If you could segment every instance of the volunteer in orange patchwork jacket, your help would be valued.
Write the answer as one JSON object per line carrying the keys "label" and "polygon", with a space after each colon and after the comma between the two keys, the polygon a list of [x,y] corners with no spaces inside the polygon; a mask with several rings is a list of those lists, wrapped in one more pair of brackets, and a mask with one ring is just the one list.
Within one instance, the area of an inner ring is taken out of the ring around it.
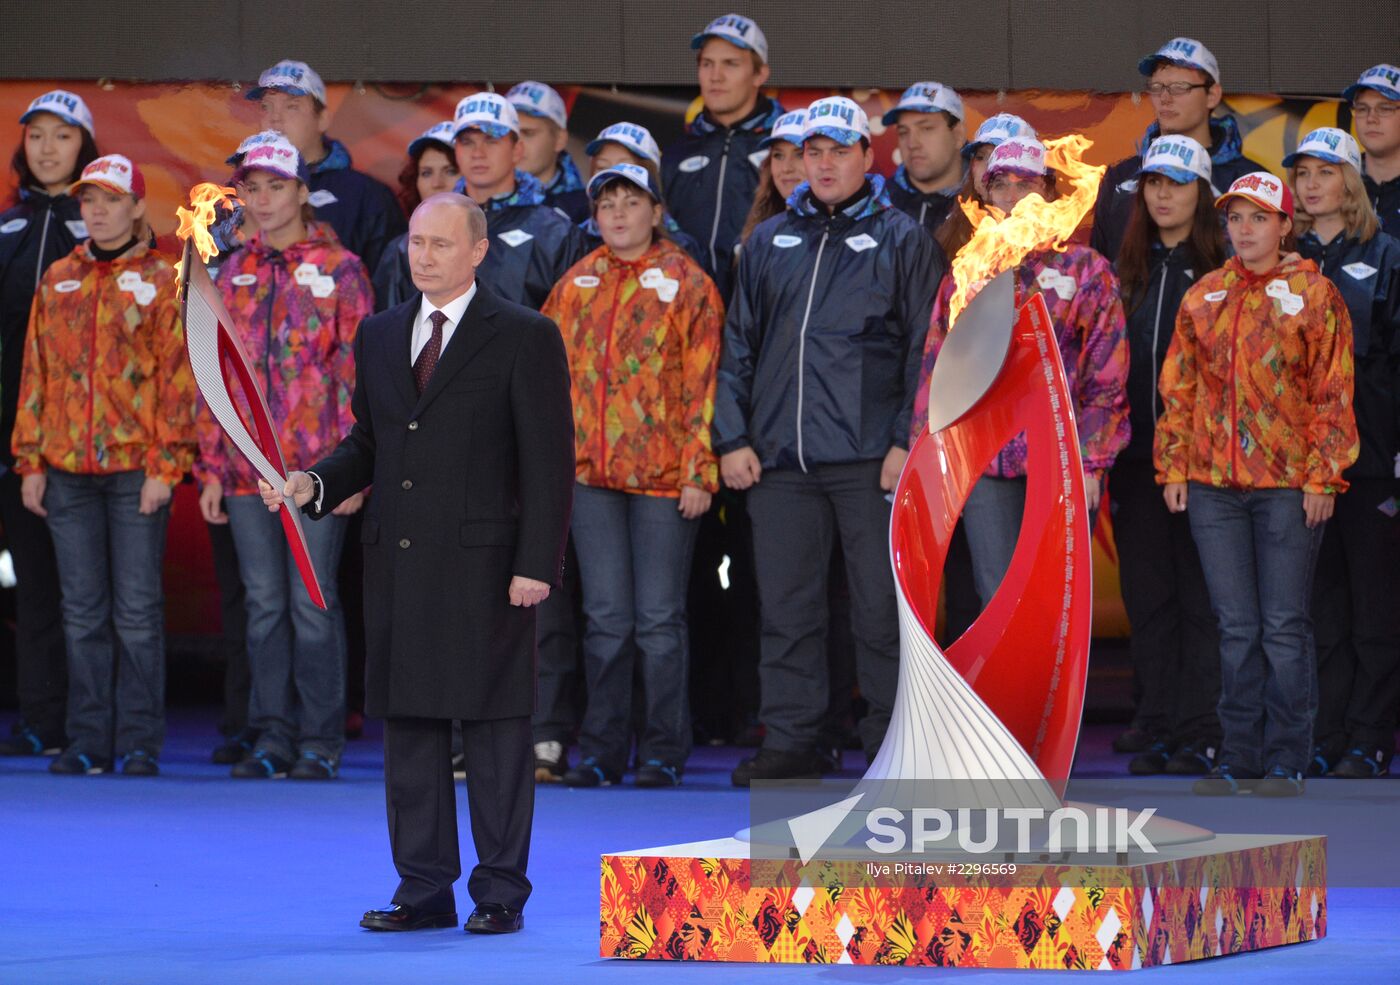
{"label": "volunteer in orange patchwork jacket", "polygon": [[[1016,267],[1018,304],[1038,292],[1047,303],[1074,405],[1092,526],[1108,470],[1130,439],[1126,387],[1129,363],[1124,314],[1117,277],[1107,260],[1092,249],[1070,245],[1061,250],[1039,250],[1031,253]],[[971,552],[974,582],[983,606],[989,603],[1011,563],[1026,498],[1026,439],[1021,433],[1003,448],[974,487],[964,508],[963,521]],[[1033,194],[1049,199],[1054,196],[1055,174],[1046,166],[1044,145],[1032,137],[1011,137],[996,145],[985,173],[989,203],[1009,214],[1021,200]],[[951,273],[946,276],[934,304],[919,387],[916,391],[912,434],[918,435],[927,424],[928,382],[936,356],[949,330],[948,307],[954,288]]]}
{"label": "volunteer in orange patchwork jacket", "polygon": [[68,746],[50,765],[51,772],[76,775],[108,772],[119,758],[126,775],[156,775],[164,736],[164,630],[161,573],[171,493],[192,462],[194,385],[184,352],[184,337],[171,261],[150,249],[142,173],[127,157],[113,154],[91,161],[68,192],[77,196],[90,239],[50,266],[41,279],[31,316],[12,446],[25,507],[48,521],[56,552],[68,653]]}
{"label": "volunteer in orange patchwork jacket", "polygon": [[[372,289],[364,265],[338,241],[328,225],[310,219],[306,167],[295,147],[280,133],[266,130],[247,152],[232,179],[259,231],[221,265],[216,283],[244,347],[257,371],[287,461],[314,461],[336,446],[353,424],[350,402],[354,384],[353,340],[360,321],[374,311]],[[253,468],[230,443],[209,414],[199,417],[201,509],[208,523],[230,523],[246,594],[248,650],[252,681],[248,724],[259,735],[251,752],[231,769],[236,778],[334,778],[344,746],[346,633],[336,576],[349,515],[361,509],[363,494],[349,498],[329,519],[303,528],[328,608],[317,609],[302,583],[278,518],[262,505]]]}
{"label": "volunteer in orange patchwork jacket", "polygon": [[584,649],[588,694],[580,738],[582,760],[563,777],[570,786],[599,786],[617,782],[627,764],[632,727],[634,661],[640,661],[646,719],[638,742],[636,784],[647,788],[678,785],[690,748],[686,601],[696,529],[718,486],[717,464],[709,439],[724,306],[711,280],[687,253],[658,231],[665,214],[660,195],[647,169],[623,162],[592,176],[587,189],[604,244],[573,266],[555,287],[541,311],[560,325],[569,354],[576,433],[576,485],[572,529],[578,556],[587,624]]}
{"label": "volunteer in orange patchwork jacket", "polygon": [[1287,185],[1269,172],[1254,172],[1237,179],[1219,199],[1235,256],[1192,286],[1183,299],[1159,384],[1164,410],[1156,425],[1154,458],[1169,511],[1187,511],[1221,633],[1221,696],[1218,708],[1223,737],[1214,768],[1193,787],[1201,795],[1229,795],[1248,788],[1260,796],[1292,796],[1302,793],[1318,701],[1310,597],[1324,526],[1347,483],[1341,475],[1360,453],[1353,404],[1352,324],[1343,297],[1312,261],[1293,258],[1293,199]]}

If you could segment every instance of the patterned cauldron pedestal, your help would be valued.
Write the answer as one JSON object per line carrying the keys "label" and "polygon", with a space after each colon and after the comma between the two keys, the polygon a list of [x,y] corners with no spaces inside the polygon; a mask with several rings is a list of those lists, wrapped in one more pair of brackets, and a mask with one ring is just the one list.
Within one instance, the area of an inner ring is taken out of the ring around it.
{"label": "patterned cauldron pedestal", "polygon": [[749,844],[732,838],[605,855],[601,858],[600,951],[603,957],[657,960],[1011,968],[1125,970],[1197,960],[1322,939],[1327,931],[1325,837],[1218,835],[1208,841],[1164,849],[1145,860],[1106,865],[1076,855],[1053,861],[987,859],[992,876],[922,858],[872,862],[817,858],[808,863],[749,858]]}

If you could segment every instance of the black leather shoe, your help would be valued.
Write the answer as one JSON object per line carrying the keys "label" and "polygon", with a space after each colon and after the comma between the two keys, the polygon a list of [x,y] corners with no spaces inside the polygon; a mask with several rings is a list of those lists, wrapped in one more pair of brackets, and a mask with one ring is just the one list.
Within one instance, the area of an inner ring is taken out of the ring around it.
{"label": "black leather shoe", "polygon": [[464,930],[469,933],[504,934],[517,932],[523,929],[523,913],[495,903],[481,903],[476,906],[464,925]]}
{"label": "black leather shoe", "polygon": [[457,912],[427,912],[415,907],[399,904],[391,904],[385,908],[368,910],[359,923],[362,928],[379,931],[406,931],[452,927],[456,925],[458,918]]}

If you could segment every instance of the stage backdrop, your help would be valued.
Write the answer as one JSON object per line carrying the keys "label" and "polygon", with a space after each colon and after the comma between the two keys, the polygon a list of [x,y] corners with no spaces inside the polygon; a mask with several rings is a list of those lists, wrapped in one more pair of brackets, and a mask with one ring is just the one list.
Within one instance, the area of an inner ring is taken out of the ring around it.
{"label": "stage backdrop", "polygon": [[[174,210],[192,184],[204,180],[226,181],[230,170],[223,162],[243,138],[257,128],[257,109],[236,85],[45,82],[0,82],[0,120],[16,121],[35,95],[58,86],[80,93],[94,111],[99,149],[126,154],[142,166],[147,180],[150,219],[158,234],[169,235],[175,228]],[[348,146],[356,166],[395,187],[408,141],[435,123],[449,118],[458,99],[482,87],[378,84],[360,88],[338,83],[328,87],[332,135]],[[1094,141],[1087,158],[1106,165],[1132,153],[1152,118],[1150,105],[1141,95],[1054,91],[963,92],[969,134],[988,116],[1005,111],[1023,115],[1043,136],[1079,132]],[[649,127],[663,147],[679,136],[687,118],[699,110],[692,89],[558,87],[570,107],[571,150],[586,173],[582,147],[606,125],[626,119]],[[1235,115],[1245,136],[1245,154],[1281,173],[1281,159],[1310,128],[1327,125],[1350,129],[1350,110],[1336,99],[1311,100],[1261,95],[1230,95],[1223,107]],[[180,494],[172,533],[167,584],[172,634],[197,634],[217,627],[217,602],[205,537],[190,488]],[[894,133],[881,125],[879,116],[898,101],[898,90],[780,89],[770,93],[791,109],[839,92],[858,100],[870,115],[878,168],[887,173],[899,162]],[[1127,635],[1119,593],[1111,534],[1102,523],[1095,539],[1095,636]],[[5,200],[13,190],[13,174],[5,173]]]}

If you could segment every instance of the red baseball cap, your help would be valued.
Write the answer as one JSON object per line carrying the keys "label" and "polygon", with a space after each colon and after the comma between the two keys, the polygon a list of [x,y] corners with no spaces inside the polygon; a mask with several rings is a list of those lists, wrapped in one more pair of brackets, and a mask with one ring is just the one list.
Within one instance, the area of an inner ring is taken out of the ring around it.
{"label": "red baseball cap", "polygon": [[1247,174],[1235,180],[1226,192],[1217,198],[1215,204],[1217,208],[1225,208],[1231,198],[1238,198],[1249,201],[1262,209],[1279,213],[1293,219],[1294,213],[1293,195],[1285,182],[1265,170]]}
{"label": "red baseball cap", "polygon": [[68,187],[68,194],[72,195],[83,185],[94,185],[115,193],[132,195],[138,200],[144,198],[145,192],[144,178],[138,166],[125,156],[118,154],[110,154],[95,159],[84,168],[79,179]]}

